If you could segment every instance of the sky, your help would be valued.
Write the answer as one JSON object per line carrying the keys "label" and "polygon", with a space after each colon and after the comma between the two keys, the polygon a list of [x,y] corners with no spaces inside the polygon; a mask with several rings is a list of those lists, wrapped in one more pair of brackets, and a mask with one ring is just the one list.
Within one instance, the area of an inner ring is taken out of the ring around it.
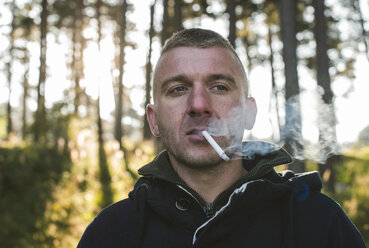
{"label": "sky", "polygon": [[[369,125],[369,116],[366,109],[369,105],[367,72],[369,68],[369,63],[364,55],[358,55],[355,67],[355,79],[351,81],[344,79],[333,82],[332,87],[334,93],[337,121],[336,131],[338,143],[354,142],[357,138],[359,132]],[[129,39],[133,41],[139,41],[136,48],[126,47],[126,58],[125,72],[123,80],[125,87],[129,89],[132,106],[140,115],[144,114],[143,102],[144,96],[145,73],[143,69],[145,65],[148,45],[146,34],[149,27],[149,7],[150,1],[131,1],[135,6],[135,11],[129,14],[129,19],[135,20],[136,31],[130,34]],[[114,53],[111,38],[112,27],[107,24],[104,28],[105,37],[102,41],[100,54],[95,43],[90,43],[85,52],[86,76],[80,85],[86,88],[87,93],[96,98],[99,91],[101,97],[102,117],[107,120],[113,119],[111,113],[115,107],[112,84],[112,75],[117,76],[119,72],[111,71],[111,63]],[[252,135],[258,139],[267,140],[276,133],[276,114],[270,111],[270,104],[275,104],[270,101],[271,81],[270,68],[264,64],[256,65],[252,71],[248,72],[252,96],[256,99],[258,107],[258,114]],[[48,55],[47,59],[48,69],[48,77],[46,83],[46,104],[50,107],[55,102],[64,100],[63,91],[72,85],[66,75],[69,74],[65,58],[71,52],[66,44],[70,45],[69,38],[61,33],[58,43],[53,35],[48,35]],[[318,139],[318,131],[316,127],[317,113],[321,107],[318,103],[317,85],[312,75],[300,65],[299,70],[299,78],[301,90],[300,98],[302,114],[304,138],[315,143]],[[11,96],[11,104],[14,109],[20,107],[22,89],[19,83],[23,70],[22,64],[13,63],[13,80]],[[198,27],[209,28],[227,37],[227,21],[225,17],[216,21],[208,19],[199,19],[192,23],[184,23],[185,27]],[[36,42],[27,44],[32,52],[29,81],[36,86],[38,79],[39,53],[39,44]],[[11,16],[5,9],[0,7],[0,52],[5,53],[8,42],[6,36],[9,30],[3,25],[9,23]],[[9,93],[7,89],[7,81],[2,67],[0,73],[0,105],[8,101]],[[153,45],[153,55],[152,62],[155,66],[160,48],[160,41],[156,38]],[[160,27],[161,10],[159,5],[156,9],[155,26]],[[85,36],[95,38],[96,32],[92,29],[85,30]],[[364,3],[363,10],[364,17],[369,20],[369,9]],[[31,100],[27,103],[32,110],[36,110],[36,102]],[[125,118],[124,123],[129,124],[140,124],[129,118]],[[221,5],[216,5],[212,8],[215,12],[223,10]],[[237,47],[238,54],[243,54],[243,47]],[[334,0],[330,0],[327,4],[334,4]],[[244,57],[240,56],[242,61],[246,61]],[[352,86],[351,92],[347,91]]]}

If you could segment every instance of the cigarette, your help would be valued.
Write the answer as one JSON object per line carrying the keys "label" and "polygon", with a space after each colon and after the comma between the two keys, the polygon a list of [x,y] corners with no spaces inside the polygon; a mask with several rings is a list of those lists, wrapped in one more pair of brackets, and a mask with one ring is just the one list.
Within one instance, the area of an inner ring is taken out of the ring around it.
{"label": "cigarette", "polygon": [[216,142],[209,134],[206,130],[205,130],[201,132],[201,133],[209,143],[214,149],[221,158],[226,161],[230,161],[230,159],[226,154],[224,150],[222,150],[222,149]]}

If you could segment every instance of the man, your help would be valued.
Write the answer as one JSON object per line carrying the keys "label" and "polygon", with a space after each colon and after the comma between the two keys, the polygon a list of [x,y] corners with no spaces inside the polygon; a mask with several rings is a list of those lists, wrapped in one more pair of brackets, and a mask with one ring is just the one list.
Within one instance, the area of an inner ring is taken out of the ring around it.
{"label": "man", "polygon": [[[276,173],[272,167],[282,164],[290,163],[293,159],[283,149],[259,142],[242,143],[243,130],[252,128],[255,120],[256,106],[254,99],[248,95],[247,77],[241,62],[234,50],[227,41],[218,34],[209,30],[197,29],[190,29],[179,32],[166,42],[154,72],[153,85],[154,104],[147,105],[147,116],[153,135],[161,137],[166,150],[158,155],[152,162],[141,168],[139,172],[142,176],[138,181],[128,198],[104,209],[87,228],[77,247],[273,247],[365,247],[361,235],[340,207],[332,200],[320,193],[321,181],[318,173],[311,173],[296,175],[292,172]],[[228,159],[222,159],[202,134],[206,130],[226,154]]]}

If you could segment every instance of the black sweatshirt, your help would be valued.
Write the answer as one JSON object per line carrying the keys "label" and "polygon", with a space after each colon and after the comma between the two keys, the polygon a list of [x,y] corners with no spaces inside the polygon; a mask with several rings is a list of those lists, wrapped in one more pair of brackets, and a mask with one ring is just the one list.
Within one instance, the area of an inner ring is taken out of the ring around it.
{"label": "black sweatshirt", "polygon": [[[247,175],[217,197],[213,204],[207,203],[194,191],[187,186],[174,171],[170,163],[166,152],[161,153],[150,163],[138,171],[143,177],[139,179],[128,198],[109,206],[100,212],[87,228],[78,244],[78,248],[117,247],[177,247],[244,247],[269,248],[273,247],[320,248],[360,248],[365,246],[360,233],[337,203],[320,192],[322,186],[320,177],[317,172],[298,174],[288,171],[281,173],[276,173],[272,167],[282,164],[290,163],[292,159],[284,149],[271,149],[269,153],[261,155],[255,153],[244,157],[244,166],[248,171]],[[254,148],[261,143],[253,143]]]}

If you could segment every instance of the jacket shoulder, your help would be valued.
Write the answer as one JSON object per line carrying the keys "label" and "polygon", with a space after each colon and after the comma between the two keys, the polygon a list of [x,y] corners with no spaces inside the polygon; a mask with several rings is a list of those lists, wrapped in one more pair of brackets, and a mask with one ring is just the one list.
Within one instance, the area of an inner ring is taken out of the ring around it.
{"label": "jacket shoulder", "polygon": [[128,199],[125,199],[110,205],[102,210],[87,227],[77,247],[79,248],[90,247],[117,247],[122,244],[127,240],[127,235],[128,231],[129,231],[133,207],[132,200]]}
{"label": "jacket shoulder", "polygon": [[340,205],[331,198],[324,194],[319,192],[312,192],[303,200],[297,200],[295,206],[295,224],[299,234],[304,234],[309,233],[309,242],[316,243],[325,244],[325,247],[340,248],[349,247],[366,248],[362,237],[359,231],[346,214]]}

